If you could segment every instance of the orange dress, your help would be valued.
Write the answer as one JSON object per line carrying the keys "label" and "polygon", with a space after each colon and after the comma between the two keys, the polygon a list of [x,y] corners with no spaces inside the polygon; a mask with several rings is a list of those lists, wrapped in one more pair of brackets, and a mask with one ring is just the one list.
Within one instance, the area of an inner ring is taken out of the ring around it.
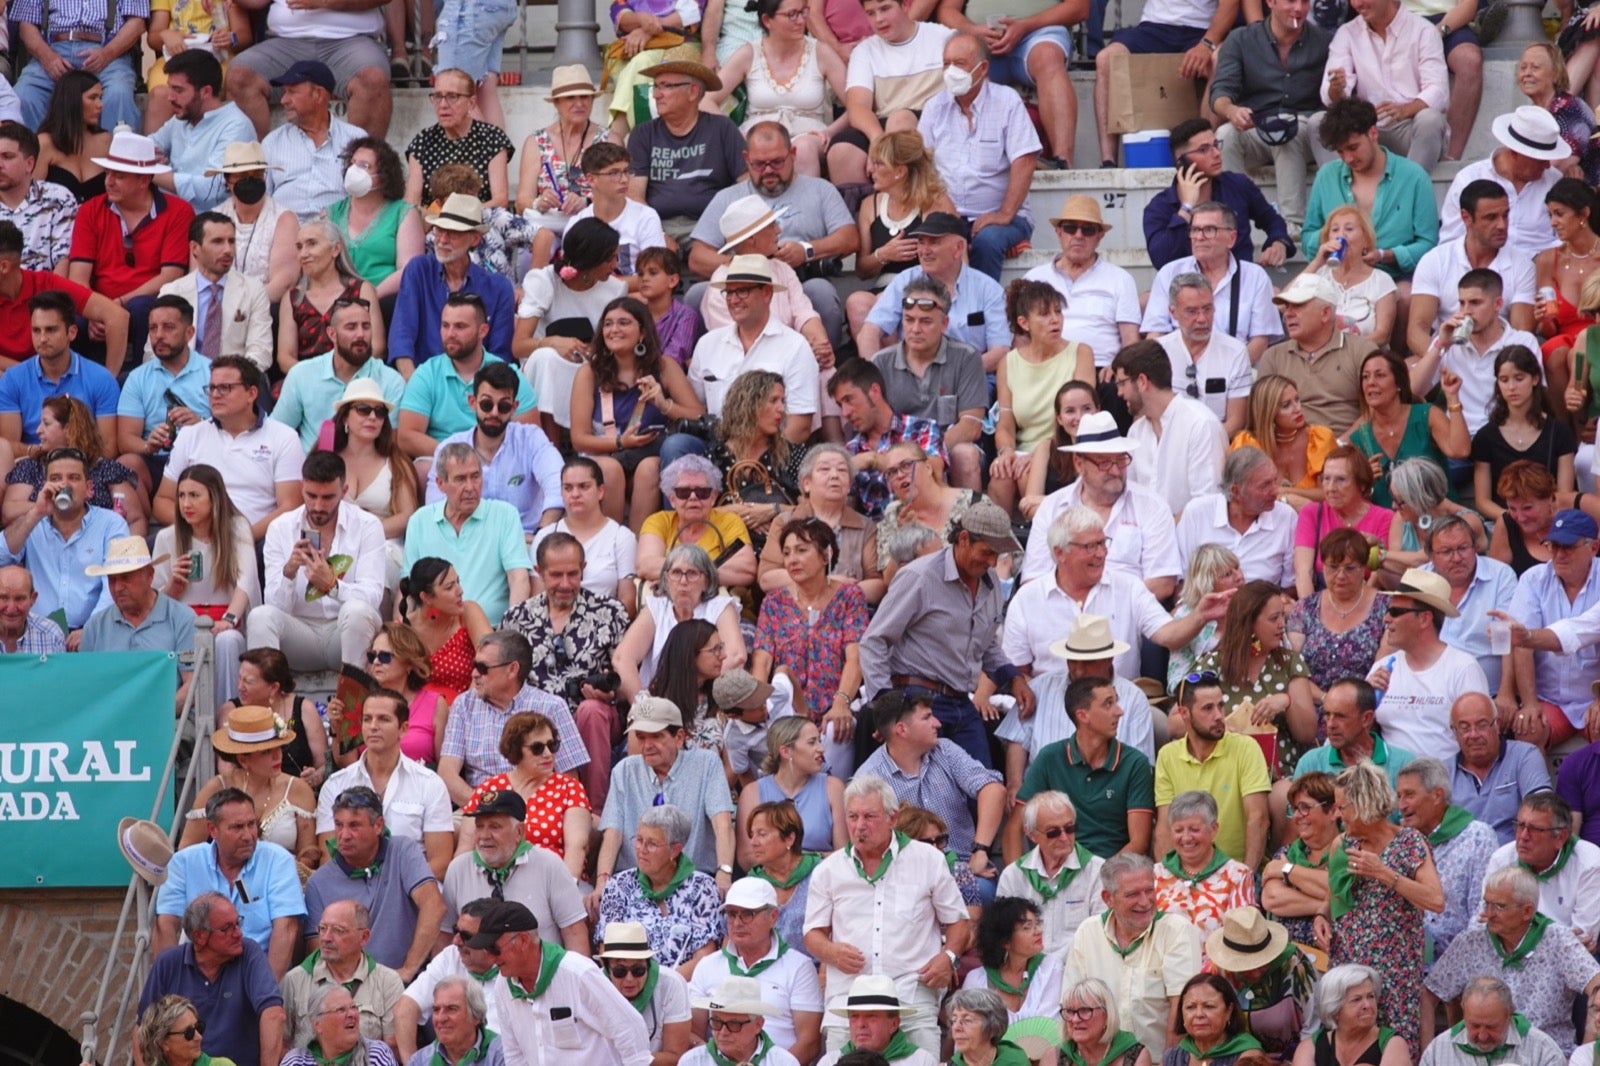
{"label": "orange dress", "polygon": [[[1324,462],[1331,451],[1339,445],[1335,432],[1325,426],[1308,423],[1306,466],[1306,472],[1300,481],[1291,487],[1309,489],[1318,487]],[[1241,430],[1230,443],[1230,451],[1246,446],[1252,446],[1267,451],[1248,430]]]}

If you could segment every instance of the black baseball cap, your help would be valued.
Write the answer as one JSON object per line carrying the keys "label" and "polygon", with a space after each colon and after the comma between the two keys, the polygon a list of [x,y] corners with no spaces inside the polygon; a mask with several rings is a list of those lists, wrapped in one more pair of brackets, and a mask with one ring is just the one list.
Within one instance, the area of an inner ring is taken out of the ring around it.
{"label": "black baseball cap", "polygon": [[321,62],[310,60],[303,60],[295,63],[277,77],[272,79],[270,84],[275,87],[284,87],[308,82],[321,87],[330,93],[336,91],[336,80],[329,67]]}
{"label": "black baseball cap", "polygon": [[537,920],[524,904],[513,901],[500,901],[480,917],[479,932],[466,941],[467,947],[483,950],[494,948],[503,934],[538,930]]}
{"label": "black baseball cap", "polygon": [[490,790],[480,794],[475,804],[469,804],[470,809],[463,812],[473,817],[482,817],[494,815],[505,815],[520,823],[526,816],[526,804],[520,794],[513,790],[504,790]]}
{"label": "black baseball cap", "polygon": [[907,234],[911,237],[939,237],[949,235],[958,235],[964,240],[970,239],[968,224],[961,218],[948,212],[932,212],[925,215],[920,223]]}

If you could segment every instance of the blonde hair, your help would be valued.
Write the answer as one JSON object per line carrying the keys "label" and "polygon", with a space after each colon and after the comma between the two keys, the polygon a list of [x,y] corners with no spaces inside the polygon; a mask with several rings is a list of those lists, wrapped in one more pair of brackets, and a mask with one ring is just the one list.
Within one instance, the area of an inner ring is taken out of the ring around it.
{"label": "blonde hair", "polygon": [[1278,460],[1275,421],[1277,412],[1287,391],[1292,388],[1298,390],[1293,381],[1283,375],[1265,374],[1258,378],[1250,390],[1247,402],[1247,421],[1244,430],[1253,437],[1257,445],[1276,465]]}
{"label": "blonde hair", "polygon": [[947,186],[935,167],[933,157],[921,135],[915,129],[882,134],[871,146],[868,154],[871,159],[883,165],[907,168],[906,199],[919,215],[925,215],[933,210],[939,197],[948,195]]}
{"label": "blonde hair", "polygon": [[1330,211],[1319,235],[1320,242],[1325,243],[1329,240],[1331,228],[1336,219],[1343,215],[1350,215],[1356,220],[1357,226],[1362,233],[1369,249],[1376,248],[1377,244],[1375,231],[1365,212],[1359,207],[1353,204],[1343,204]]}
{"label": "blonde hair", "polygon": [[1524,54],[1530,50],[1539,50],[1546,55],[1552,66],[1552,86],[1556,93],[1569,93],[1571,86],[1570,76],[1561,52],[1556,46],[1548,42],[1534,42],[1525,47]]}

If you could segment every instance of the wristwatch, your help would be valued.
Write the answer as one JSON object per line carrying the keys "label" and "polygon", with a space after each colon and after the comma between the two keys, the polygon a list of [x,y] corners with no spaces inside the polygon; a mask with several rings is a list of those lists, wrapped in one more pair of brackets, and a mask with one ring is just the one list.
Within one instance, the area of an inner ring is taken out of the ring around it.
{"label": "wristwatch", "polygon": [[1286,886],[1290,886],[1290,876],[1291,872],[1294,867],[1294,863],[1286,861],[1283,864],[1280,871],[1281,877]]}
{"label": "wristwatch", "polygon": [[222,615],[221,616],[220,620],[232,626],[237,626],[238,619],[230,610]]}
{"label": "wristwatch", "polygon": [[944,953],[951,965],[953,972],[959,973],[959,958],[953,951],[946,949]]}
{"label": "wristwatch", "polygon": [[720,864],[716,867],[717,873],[727,874],[731,876],[733,869],[731,865],[725,864]]}
{"label": "wristwatch", "polygon": [[811,242],[802,240],[798,242],[802,248],[804,253],[804,257],[807,262],[814,260],[816,254],[814,246]]}
{"label": "wristwatch", "polygon": [[979,842],[975,842],[970,849],[972,853],[982,852],[987,856],[990,852],[990,845]]}
{"label": "wristwatch", "polygon": [[1202,37],[1200,43],[1207,47],[1207,48],[1214,53],[1218,51],[1219,45],[1208,38]]}

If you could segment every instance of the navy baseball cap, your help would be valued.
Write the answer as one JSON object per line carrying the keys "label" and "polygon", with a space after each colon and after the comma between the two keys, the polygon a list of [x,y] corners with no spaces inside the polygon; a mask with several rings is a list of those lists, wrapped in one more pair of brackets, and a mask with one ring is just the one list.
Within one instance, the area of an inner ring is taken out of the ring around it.
{"label": "navy baseball cap", "polygon": [[321,87],[330,93],[336,91],[336,80],[329,67],[319,61],[298,61],[277,77],[272,79],[270,84],[275,87],[284,87],[308,82]]}
{"label": "navy baseball cap", "polygon": [[964,219],[946,212],[929,212],[907,235],[913,238],[926,236],[935,237],[950,235],[960,236],[964,240],[970,240],[970,230]]}
{"label": "navy baseball cap", "polygon": [[1582,540],[1600,538],[1600,528],[1593,517],[1581,510],[1573,509],[1565,509],[1557,512],[1552,522],[1547,538],[1550,544],[1569,546],[1575,544]]}

